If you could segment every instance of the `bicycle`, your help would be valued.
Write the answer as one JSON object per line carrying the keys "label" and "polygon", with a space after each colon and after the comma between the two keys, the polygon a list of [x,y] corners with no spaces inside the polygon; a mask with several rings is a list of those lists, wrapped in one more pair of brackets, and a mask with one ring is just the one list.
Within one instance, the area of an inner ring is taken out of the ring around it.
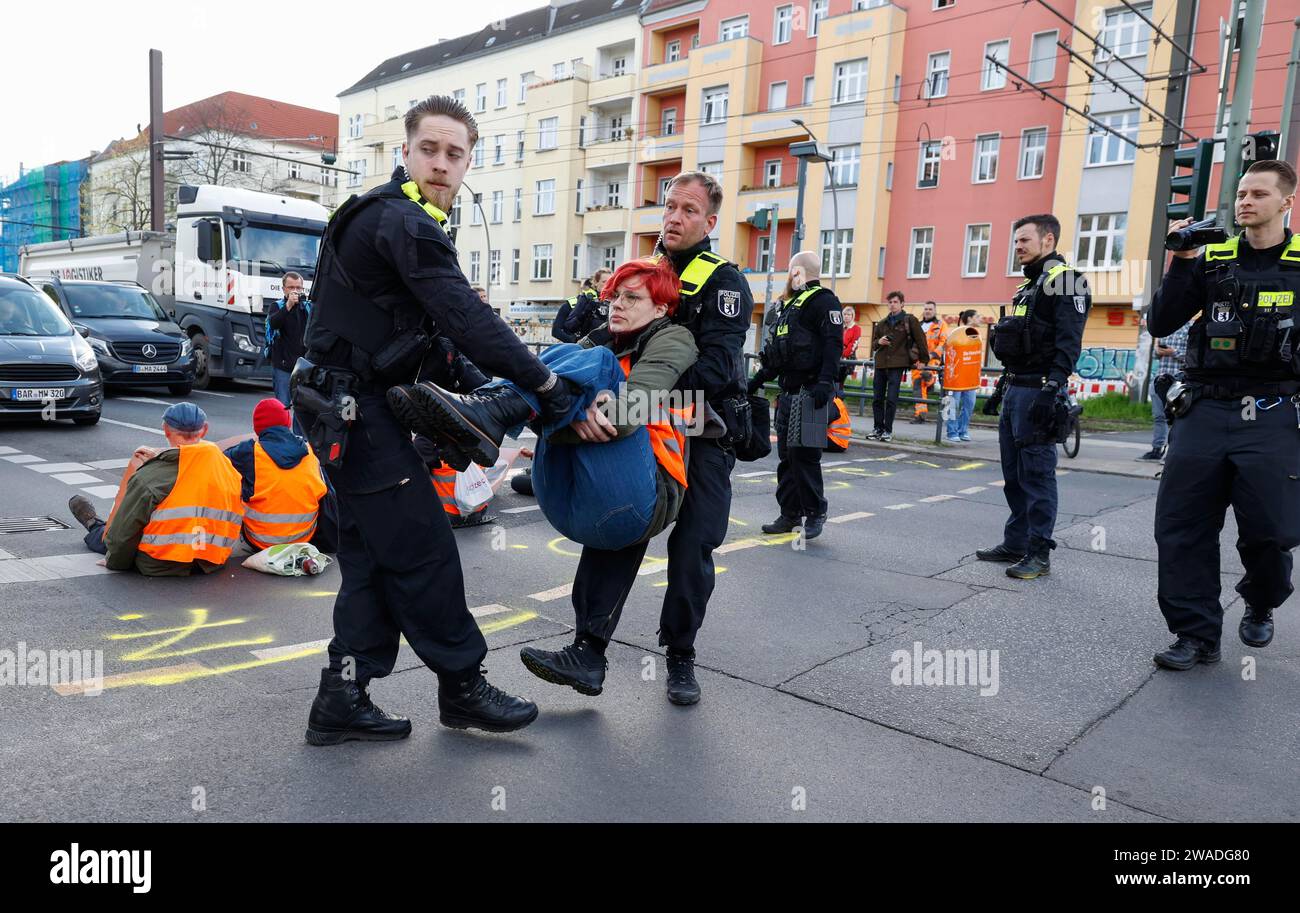
{"label": "bicycle", "polygon": [[1060,442],[1067,458],[1076,458],[1079,452],[1081,441],[1081,426],[1080,419],[1083,409],[1081,404],[1071,396],[1069,414],[1069,424],[1065,440]]}

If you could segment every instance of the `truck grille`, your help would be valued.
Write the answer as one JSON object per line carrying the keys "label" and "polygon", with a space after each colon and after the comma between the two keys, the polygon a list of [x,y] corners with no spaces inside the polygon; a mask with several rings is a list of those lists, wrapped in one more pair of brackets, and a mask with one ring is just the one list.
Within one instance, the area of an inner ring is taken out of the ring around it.
{"label": "truck grille", "polygon": [[[138,364],[171,363],[178,358],[181,346],[179,342],[162,342],[152,343],[130,342],[113,342],[112,347],[117,356],[123,361]],[[154,353],[152,357],[146,355],[142,350],[146,345],[153,347]]]}
{"label": "truck grille", "polygon": [[77,380],[81,376],[78,368],[69,364],[21,364],[0,364],[0,382],[52,382]]}

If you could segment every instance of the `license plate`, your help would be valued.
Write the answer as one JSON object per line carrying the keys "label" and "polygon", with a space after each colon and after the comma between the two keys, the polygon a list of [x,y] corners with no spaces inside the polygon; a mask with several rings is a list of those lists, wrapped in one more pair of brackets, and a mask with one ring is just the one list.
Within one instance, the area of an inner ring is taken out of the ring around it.
{"label": "license plate", "polygon": [[133,366],[134,373],[166,373],[168,369],[168,365],[158,364],[138,364]]}
{"label": "license plate", "polygon": [[13,401],[35,401],[58,400],[65,398],[65,390],[61,388],[17,388],[12,390],[11,397]]}

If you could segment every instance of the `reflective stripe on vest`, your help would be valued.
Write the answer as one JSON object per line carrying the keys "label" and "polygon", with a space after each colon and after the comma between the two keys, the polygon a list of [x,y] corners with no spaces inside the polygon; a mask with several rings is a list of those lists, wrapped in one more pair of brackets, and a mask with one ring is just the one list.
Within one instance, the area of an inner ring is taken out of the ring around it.
{"label": "reflective stripe on vest", "polygon": [[[455,486],[457,471],[443,462],[430,470],[433,487],[446,514],[457,517],[461,516],[461,512],[455,498]],[[475,512],[486,509],[487,504],[483,503]]]}
{"label": "reflective stripe on vest", "polygon": [[[1239,255],[1239,246],[1242,235],[1239,234],[1222,243],[1206,245],[1205,250],[1205,258],[1206,262],[1228,261],[1235,260]],[[1287,262],[1300,264],[1300,234],[1293,233],[1286,247],[1280,255],[1280,259]]]}
{"label": "reflective stripe on vest", "polygon": [[[652,450],[657,462],[680,484],[685,488],[687,484],[685,457],[686,445],[683,429],[684,423],[690,420],[692,409],[680,410],[665,408],[671,417],[655,420],[648,420],[646,426],[649,433]],[[619,360],[625,376],[630,376],[631,366],[631,355],[625,355]]]}
{"label": "reflective stripe on vest", "polygon": [[225,562],[238,538],[244,511],[240,497],[241,477],[218,447],[210,442],[200,441],[180,447],[176,482],[167,497],[156,507],[142,531],[139,551],[156,559],[188,564],[199,558],[217,565]]}
{"label": "reflective stripe on vest", "polygon": [[440,209],[429,202],[424,198],[417,183],[413,181],[406,181],[401,186],[402,193],[418,205],[445,230],[448,219],[447,215]]}
{"label": "reflective stripe on vest", "polygon": [[295,467],[288,469],[281,468],[258,442],[254,442],[255,491],[245,508],[244,532],[251,545],[260,549],[273,545],[309,541],[317,526],[319,501],[327,491],[317,458],[310,449]]}
{"label": "reflective stripe on vest", "polygon": [[[1053,279],[1058,275],[1072,268],[1069,264],[1063,262],[1049,269],[1042,278],[1042,284],[1045,284]],[[1016,304],[1013,310],[1013,316],[1024,316],[1027,312],[1027,303]],[[1017,292],[1023,291],[1031,280],[1027,280],[1018,287]]]}
{"label": "reflective stripe on vest", "polygon": [[681,285],[680,293],[683,298],[698,295],[715,271],[721,266],[727,264],[727,260],[709,251],[701,251],[692,260],[683,271],[679,277]]}
{"label": "reflective stripe on vest", "polygon": [[833,401],[836,414],[834,419],[828,426],[828,443],[845,451],[848,447],[851,430],[851,422],[847,408],[843,400],[839,397],[835,397]]}
{"label": "reflective stripe on vest", "polygon": [[785,310],[799,308],[815,293],[822,290],[822,286],[814,286],[806,289],[788,303],[782,313],[782,318],[786,313],[790,314],[789,320],[782,319],[777,327],[775,335],[780,336],[788,335],[791,323],[795,318],[793,310]]}

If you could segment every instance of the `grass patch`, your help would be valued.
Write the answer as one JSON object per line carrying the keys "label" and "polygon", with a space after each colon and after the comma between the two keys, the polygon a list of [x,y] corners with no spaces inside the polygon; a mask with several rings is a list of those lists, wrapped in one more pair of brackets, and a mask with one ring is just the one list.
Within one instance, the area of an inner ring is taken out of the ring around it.
{"label": "grass patch", "polygon": [[1095,420],[1107,422],[1121,422],[1148,426],[1152,424],[1151,404],[1147,402],[1131,402],[1126,393],[1110,392],[1082,400],[1084,420]]}

